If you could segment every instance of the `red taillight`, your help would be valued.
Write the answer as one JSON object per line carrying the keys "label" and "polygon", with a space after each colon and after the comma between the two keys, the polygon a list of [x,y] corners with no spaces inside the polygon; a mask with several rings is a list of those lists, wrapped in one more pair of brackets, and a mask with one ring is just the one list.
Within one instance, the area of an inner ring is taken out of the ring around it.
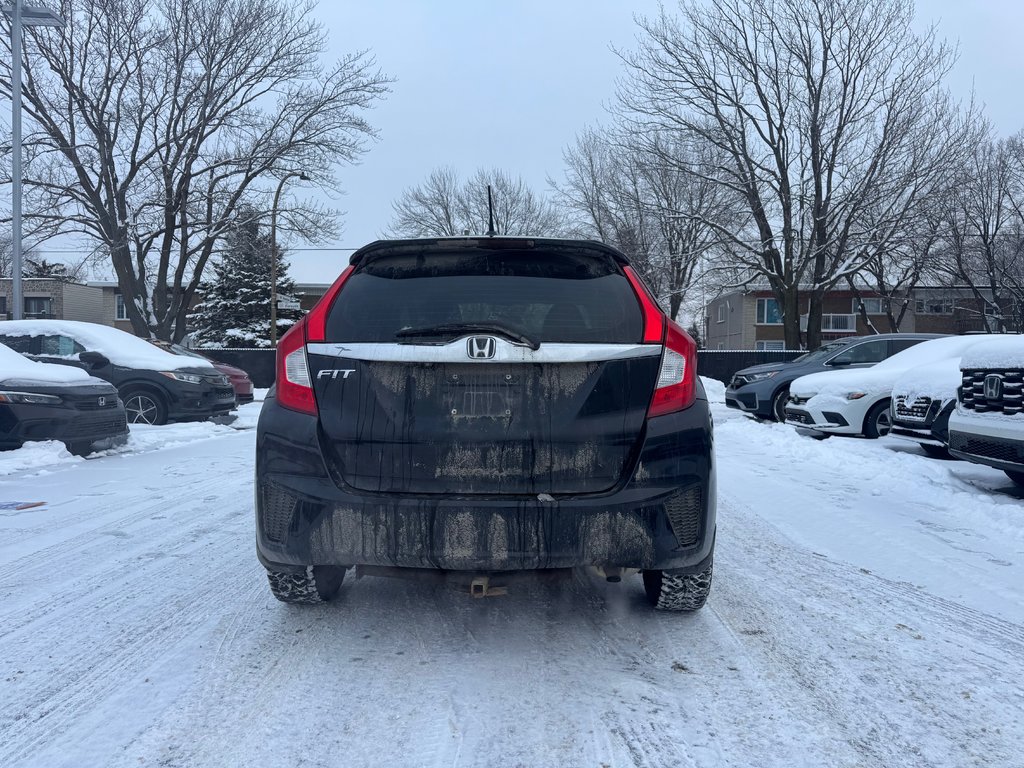
{"label": "red taillight", "polygon": [[311,415],[318,413],[305,353],[307,316],[294,325],[280,340],[277,348],[276,373],[277,400],[280,405],[286,408]]}
{"label": "red taillight", "polygon": [[670,320],[666,320],[666,334],[657,384],[648,412],[649,418],[683,410],[693,404],[696,396],[696,345],[692,338],[679,326]]}
{"label": "red taillight", "polygon": [[326,323],[329,312],[343,285],[352,273],[354,268],[349,265],[341,274],[312,309],[306,317],[306,340],[312,342],[321,342],[326,340]]}
{"label": "red taillight", "polygon": [[277,399],[280,406],[311,415],[317,415],[318,411],[306,357],[305,346],[307,342],[321,342],[326,340],[326,323],[329,312],[343,285],[354,270],[350,265],[341,274],[308,314],[297,323],[281,338],[277,349],[276,370]]}
{"label": "red taillight", "polygon": [[696,343],[679,325],[667,318],[632,267],[625,267],[624,271],[641,305],[644,323],[643,342],[664,344],[657,383],[648,411],[648,418],[667,414],[683,410],[693,404],[696,396]]}
{"label": "red taillight", "polygon": [[664,314],[655,301],[640,278],[632,268],[627,266],[624,271],[641,305],[644,324],[643,343],[662,343],[664,334]]}

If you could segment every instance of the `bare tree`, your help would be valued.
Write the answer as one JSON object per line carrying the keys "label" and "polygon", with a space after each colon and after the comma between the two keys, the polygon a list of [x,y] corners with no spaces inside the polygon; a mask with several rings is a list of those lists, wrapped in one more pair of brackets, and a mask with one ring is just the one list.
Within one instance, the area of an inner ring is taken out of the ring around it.
{"label": "bare tree", "polygon": [[[86,235],[108,252],[135,333],[178,340],[186,333],[185,316],[208,261],[244,206],[266,212],[277,181],[293,171],[304,171],[321,189],[335,189],[334,167],[357,159],[374,133],[361,114],[387,91],[387,81],[364,52],[352,54],[326,69],[319,63],[326,46],[324,29],[311,17],[311,4],[275,0],[61,0],[60,11],[68,23],[62,30],[32,28],[25,48],[23,97],[28,120],[26,177],[29,217],[39,233],[76,232]],[[331,236],[335,213],[314,205],[289,203],[290,222],[311,238]],[[9,47],[0,65],[0,93],[10,95]]]}
{"label": "bare tree", "polygon": [[424,183],[406,189],[393,204],[394,217],[388,229],[389,235],[399,237],[439,237],[486,233],[489,227],[487,187],[491,185],[495,232],[504,235],[555,236],[563,229],[559,211],[545,198],[532,190],[521,177],[514,177],[499,169],[478,169],[472,177],[463,181],[453,168],[445,167],[433,170]]}
{"label": "bare tree", "polygon": [[[941,207],[947,200],[936,195],[927,207],[919,211],[919,217],[908,222],[898,237],[894,236],[870,252],[859,273],[847,276],[846,281],[857,302],[857,310],[864,325],[874,333],[899,332],[909,310],[914,290],[924,279],[934,276],[942,248],[944,227]],[[882,311],[886,317],[886,326],[880,329],[876,326],[864,303],[865,291],[879,297]]]}
{"label": "bare tree", "polygon": [[971,313],[981,329],[990,332],[1005,332],[1014,320],[1003,312],[1024,297],[1024,203],[1024,158],[1020,157],[1020,137],[999,140],[989,135],[978,146],[960,170],[954,192],[946,208],[942,266],[950,279],[968,288],[975,300],[977,309],[961,307],[957,311]]}
{"label": "bare tree", "polygon": [[638,51],[622,54],[630,73],[619,94],[622,115],[638,133],[673,131],[701,137],[726,159],[707,177],[744,201],[751,225],[741,230],[720,225],[749,281],[767,281],[780,304],[788,348],[799,346],[801,296],[809,302],[806,343],[812,347],[819,343],[823,296],[830,288],[859,272],[915,218],[921,201],[946,184],[951,162],[965,152],[967,125],[940,85],[954,58],[951,48],[936,41],[932,30],[919,37],[912,32],[913,0],[720,0],[713,5],[683,0],[678,20],[663,10],[658,17],[639,21],[644,34]]}
{"label": "bare tree", "polygon": [[686,295],[699,276],[710,252],[722,243],[721,228],[737,213],[728,206],[721,187],[708,180],[707,159],[701,156],[701,146],[658,134],[642,137],[608,131],[587,130],[564,154],[565,176],[563,183],[551,182],[558,195],[558,201],[572,215],[578,233],[612,244],[627,254],[657,295],[668,303],[671,316],[677,318]]}

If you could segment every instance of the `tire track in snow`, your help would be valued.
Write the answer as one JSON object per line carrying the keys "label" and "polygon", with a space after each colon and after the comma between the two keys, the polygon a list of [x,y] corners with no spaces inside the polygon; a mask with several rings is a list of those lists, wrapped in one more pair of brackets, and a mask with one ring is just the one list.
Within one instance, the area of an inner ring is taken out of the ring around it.
{"label": "tire track in snow", "polygon": [[[236,488],[225,489],[222,479],[211,479],[192,486],[196,495],[203,494],[203,506],[186,517],[176,514],[153,514],[168,511],[168,499],[161,498],[129,515],[105,522],[84,533],[18,559],[6,569],[6,580],[0,582],[0,591],[5,609],[0,611],[0,641],[34,621],[56,618],[58,613],[69,615],[82,610],[77,601],[92,599],[98,585],[108,581],[115,569],[148,571],[161,560],[167,561],[156,575],[175,570],[172,560],[201,537],[211,532],[208,508],[212,507],[223,510],[227,503],[236,515],[239,511]],[[125,506],[134,507],[143,497],[128,500]],[[59,599],[45,599],[54,590],[59,591]],[[96,510],[84,509],[82,516],[92,515]],[[245,508],[243,513],[251,516],[251,509]]]}
{"label": "tire track in snow", "polygon": [[[220,581],[204,578],[203,569],[190,569],[189,564],[225,563],[224,549],[234,536],[237,518],[252,516],[248,504],[238,504],[238,484],[226,484],[217,476],[191,486],[193,493],[206,494],[218,489],[220,495],[202,496],[207,502],[190,508],[188,516],[168,514],[158,521],[152,514],[157,507],[167,511],[167,499],[159,499],[132,513],[104,521],[99,525],[41,551],[50,558],[59,557],[62,573],[72,579],[52,580],[53,561],[39,558],[40,550],[16,562],[30,564],[11,569],[49,599],[17,604],[5,614],[3,644],[11,649],[2,662],[12,669],[35,669],[19,682],[30,689],[26,695],[0,706],[0,721],[9,737],[0,751],[6,766],[26,757],[53,735],[53,725],[83,716],[108,694],[174,648],[167,639],[187,634],[205,622],[209,604],[224,590],[233,591],[241,569],[228,567]],[[103,533],[131,528],[127,550]],[[140,611],[139,607],[155,590],[164,587],[165,597]],[[161,558],[138,560],[157,547]],[[44,647],[49,653],[45,664],[39,652]]]}
{"label": "tire track in snow", "polygon": [[[75,622],[61,621],[59,626],[44,634],[35,630],[33,643],[52,641],[52,650],[59,650],[62,643],[61,630],[67,623],[87,626],[102,616],[109,616],[113,625],[119,616],[134,614],[142,621],[141,626],[122,625],[116,635],[116,643],[105,643],[101,637],[92,643],[77,638],[71,654],[57,657],[53,666],[42,670],[45,677],[42,685],[34,685],[29,695],[0,707],[0,721],[7,736],[6,749],[0,747],[0,764],[13,765],[29,756],[54,735],[54,728],[88,714],[107,696],[122,686],[133,682],[162,656],[174,651],[174,640],[193,632],[209,621],[209,606],[225,594],[236,591],[242,578],[240,570],[229,570],[221,580],[192,585],[176,599],[159,602],[141,616],[137,615],[140,592],[121,593],[103,601],[98,614],[88,611],[78,616]],[[215,541],[194,552],[200,561],[219,555]],[[11,667],[27,667],[31,661],[30,657],[8,659]],[[220,561],[230,567],[231,561]]]}

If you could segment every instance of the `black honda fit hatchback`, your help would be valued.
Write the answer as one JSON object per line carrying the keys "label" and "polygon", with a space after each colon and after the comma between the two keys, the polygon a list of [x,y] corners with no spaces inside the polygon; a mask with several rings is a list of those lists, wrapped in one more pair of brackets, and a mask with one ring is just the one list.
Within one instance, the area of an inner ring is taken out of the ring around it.
{"label": "black honda fit hatchback", "polygon": [[318,603],[335,597],[347,568],[428,569],[494,576],[510,571],[597,566],[613,582],[627,571],[640,571],[650,603],[662,610],[691,611],[703,606],[710,588],[716,521],[715,471],[710,410],[697,374],[694,341],[663,313],[622,254],[604,245],[585,241],[486,237],[379,241],[360,249],[317,306],[281,339],[277,353],[277,378],[259,417],[256,463],[257,550],[275,596],[285,602]]}

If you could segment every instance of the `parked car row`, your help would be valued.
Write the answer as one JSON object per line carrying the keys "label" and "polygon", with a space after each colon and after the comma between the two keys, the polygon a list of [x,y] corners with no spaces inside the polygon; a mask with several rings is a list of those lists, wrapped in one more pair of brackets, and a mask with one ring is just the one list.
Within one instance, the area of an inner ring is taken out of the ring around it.
{"label": "parked car row", "polygon": [[71,450],[82,453],[125,441],[129,424],[161,425],[169,421],[201,420],[224,415],[253,398],[253,385],[245,371],[213,361],[176,345],[145,340],[116,329],[92,323],[57,320],[28,320],[0,322],[0,448],[17,447],[28,440],[63,440]]}
{"label": "parked car row", "polygon": [[941,336],[892,334],[848,339],[828,344],[791,362],[748,368],[736,373],[726,391],[726,404],[762,418],[784,421],[808,436],[820,438],[841,435],[877,438],[888,434],[915,441],[930,456],[959,458],[1001,469],[1016,483],[1024,486],[1024,336]]}

